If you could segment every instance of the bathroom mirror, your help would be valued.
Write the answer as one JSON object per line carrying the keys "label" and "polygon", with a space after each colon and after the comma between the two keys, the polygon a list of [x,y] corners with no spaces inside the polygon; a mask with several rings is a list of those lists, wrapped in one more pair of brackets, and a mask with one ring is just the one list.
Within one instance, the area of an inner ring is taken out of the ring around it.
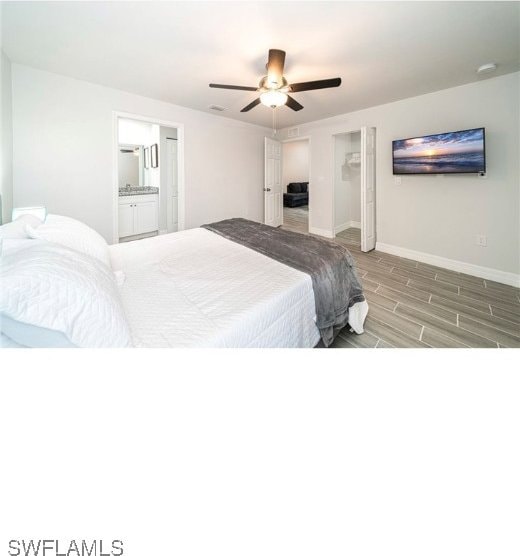
{"label": "bathroom mirror", "polygon": [[144,145],[120,144],[118,156],[118,185],[121,190],[128,186],[132,187],[141,187],[145,185],[144,159],[143,157]]}

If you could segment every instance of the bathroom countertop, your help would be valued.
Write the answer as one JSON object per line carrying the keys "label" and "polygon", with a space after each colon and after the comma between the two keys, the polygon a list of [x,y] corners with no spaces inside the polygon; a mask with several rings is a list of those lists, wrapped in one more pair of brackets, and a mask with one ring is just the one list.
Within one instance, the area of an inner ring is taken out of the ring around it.
{"label": "bathroom countertop", "polygon": [[144,186],[142,187],[132,187],[129,189],[123,188],[119,190],[119,196],[130,196],[134,195],[155,194],[159,194],[159,188],[150,186]]}

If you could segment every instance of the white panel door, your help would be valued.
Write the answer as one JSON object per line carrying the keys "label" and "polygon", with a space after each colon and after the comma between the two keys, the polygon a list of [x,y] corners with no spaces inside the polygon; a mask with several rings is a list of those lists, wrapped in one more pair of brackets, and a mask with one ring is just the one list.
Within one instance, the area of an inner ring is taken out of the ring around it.
{"label": "white panel door", "polygon": [[174,196],[171,203],[172,209],[172,215],[171,230],[168,230],[174,232],[178,231],[178,197]]}
{"label": "white panel door", "polygon": [[169,232],[174,232],[178,230],[178,173],[177,169],[178,165],[177,158],[178,158],[177,151],[177,140],[171,139],[167,139],[166,161],[167,175],[166,177],[167,181],[167,228]]}
{"label": "white panel door", "polygon": [[264,153],[265,159],[264,201],[264,223],[268,225],[276,227],[282,225],[282,204],[283,200],[282,195],[282,147],[281,142],[265,137],[265,149]]}
{"label": "white panel door", "polygon": [[141,202],[134,205],[135,215],[135,234],[140,234],[147,233],[158,230],[158,201],[152,201],[150,202]]}
{"label": "white panel door", "polygon": [[119,237],[122,238],[130,236],[134,234],[134,204],[119,204],[119,216],[118,221]]}
{"label": "white panel door", "polygon": [[376,222],[375,171],[375,128],[363,127],[361,129],[361,251],[366,252],[374,249],[376,244]]}

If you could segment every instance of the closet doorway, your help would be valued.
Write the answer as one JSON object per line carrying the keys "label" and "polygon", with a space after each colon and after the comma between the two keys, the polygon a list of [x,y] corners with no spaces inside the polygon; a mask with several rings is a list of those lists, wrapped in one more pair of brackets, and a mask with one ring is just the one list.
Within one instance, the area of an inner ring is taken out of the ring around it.
{"label": "closet doorway", "polygon": [[309,232],[310,171],[310,138],[302,138],[287,140],[282,143],[282,181],[283,203],[283,224],[292,230],[307,233]]}
{"label": "closet doorway", "polygon": [[349,244],[356,247],[365,252],[375,249],[375,128],[364,128],[358,130],[350,131],[333,135],[334,185],[334,235]]}

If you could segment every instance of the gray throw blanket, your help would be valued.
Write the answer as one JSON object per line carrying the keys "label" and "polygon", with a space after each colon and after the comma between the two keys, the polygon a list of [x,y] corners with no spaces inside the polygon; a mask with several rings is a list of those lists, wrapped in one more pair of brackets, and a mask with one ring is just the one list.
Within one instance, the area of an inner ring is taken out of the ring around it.
{"label": "gray throw blanket", "polygon": [[278,261],[310,275],[312,280],[316,308],[317,324],[324,345],[328,347],[341,329],[347,324],[349,309],[353,304],[364,300],[361,285],[354,271],[352,257],[346,248],[331,241],[277,228],[240,218],[235,218],[201,226],[202,227]]}

